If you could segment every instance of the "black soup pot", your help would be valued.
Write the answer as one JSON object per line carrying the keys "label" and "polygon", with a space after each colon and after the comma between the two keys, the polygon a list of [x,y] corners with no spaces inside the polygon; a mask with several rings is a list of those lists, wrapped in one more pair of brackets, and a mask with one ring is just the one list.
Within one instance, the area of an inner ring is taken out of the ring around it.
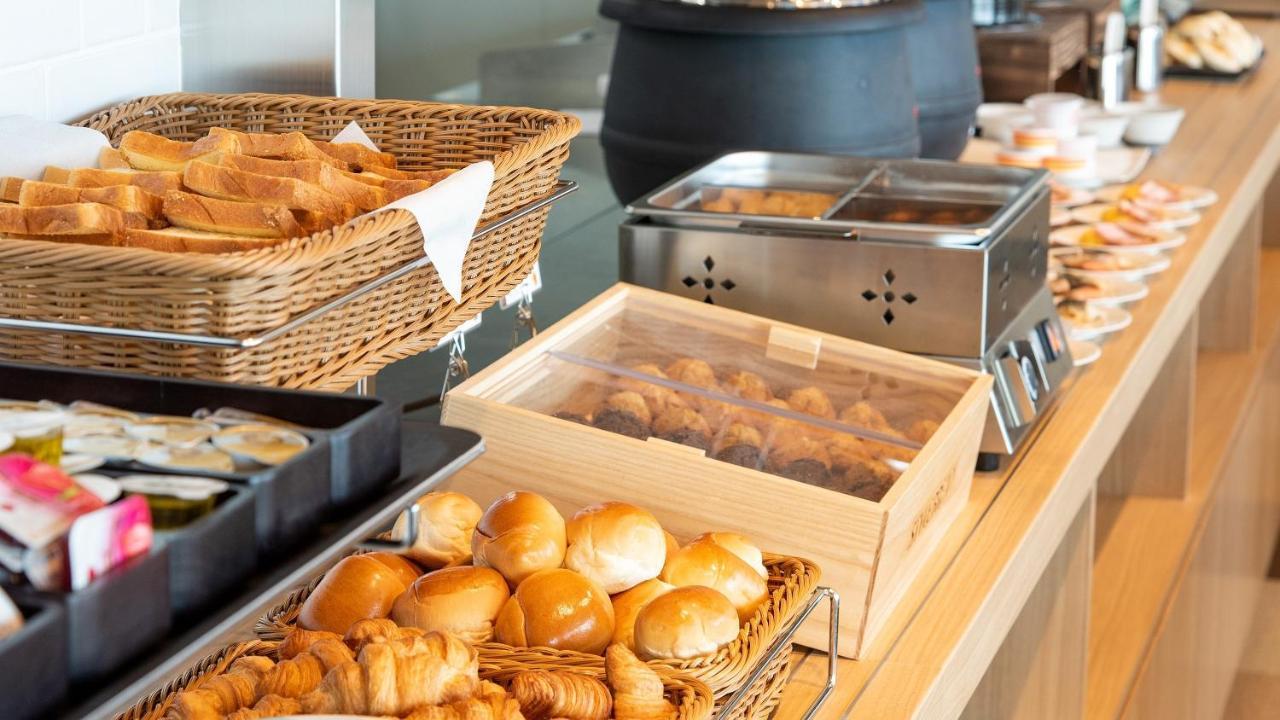
{"label": "black soup pot", "polygon": [[970,0],[924,0],[924,16],[921,22],[907,27],[907,40],[916,99],[919,110],[919,131],[921,138],[921,157],[950,160],[958,159],[968,141],[978,108],[982,101],[982,88]]}
{"label": "black soup pot", "polygon": [[861,7],[776,10],[730,4],[695,5],[677,0],[602,0],[601,14],[620,22],[601,135],[609,179],[616,195],[625,204],[703,162],[728,151],[747,149],[777,150],[887,157],[914,157],[919,150],[914,94],[908,58],[906,28],[921,17],[921,0],[899,0]]}

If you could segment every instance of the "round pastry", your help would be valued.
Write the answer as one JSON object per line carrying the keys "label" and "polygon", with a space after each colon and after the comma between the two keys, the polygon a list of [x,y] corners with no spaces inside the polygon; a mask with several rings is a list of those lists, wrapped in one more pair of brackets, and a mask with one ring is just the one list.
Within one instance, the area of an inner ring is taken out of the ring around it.
{"label": "round pastry", "polygon": [[773,393],[764,379],[757,374],[742,369],[729,375],[724,381],[723,388],[728,393],[749,400],[761,402],[766,402],[773,399]]}
{"label": "round pastry", "polygon": [[737,555],[712,540],[703,538],[685,546],[670,559],[663,571],[661,579],[670,584],[680,587],[700,585],[714,589],[725,596],[733,605],[741,622],[749,620],[768,596],[767,582],[757,570]]}
{"label": "round pastry", "polygon": [[736,639],[740,630],[737,615],[732,604],[724,595],[708,587],[694,586],[677,588],[652,599],[636,616],[634,632],[635,653],[642,659],[688,659],[713,653]]}
{"label": "round pastry", "polygon": [[933,420],[927,419],[919,419],[912,423],[905,434],[910,439],[923,444],[929,440],[939,427],[939,423]]}
{"label": "round pastry", "polygon": [[473,643],[490,641],[493,637],[496,618],[510,596],[506,581],[499,573],[489,568],[461,566],[437,570],[419,578],[394,602],[390,616],[398,625],[419,628],[427,632],[438,631],[456,634]]}
{"label": "round pastry", "polygon": [[666,557],[666,543],[661,525],[649,511],[626,503],[608,502],[585,508],[576,513],[567,525],[567,546],[564,566],[581,574],[602,587],[606,593],[612,594],[624,591],[644,581],[657,577],[662,570]]}
{"label": "round pastry", "polygon": [[665,551],[664,566],[671,558],[674,555],[679,551],[680,547],[678,540],[669,532],[664,529]]}
{"label": "round pastry", "polygon": [[1231,48],[1216,38],[1193,38],[1192,42],[1205,63],[1212,69],[1225,74],[1235,74],[1240,72],[1245,68],[1236,57]]}
{"label": "round pastry", "polygon": [[[683,406],[687,404],[677,393],[663,386],[633,378],[622,378],[619,383],[620,388],[638,393],[644,398],[652,416],[656,416],[673,406]],[[656,365],[651,363],[638,365],[631,368],[635,371],[658,378],[667,379],[667,375]]]}
{"label": "round pastry", "polygon": [[841,491],[878,503],[892,486],[897,474],[883,462],[876,460],[867,460],[854,463],[841,471]]}
{"label": "round pastry", "polygon": [[709,364],[702,360],[693,358],[681,358],[671,363],[666,369],[666,375],[672,380],[704,389],[716,389],[718,385],[714,371]]}
{"label": "round pastry", "polygon": [[1164,38],[1164,50],[1174,61],[1188,68],[1199,69],[1203,67],[1203,60],[1193,42],[1178,33],[1170,32]]}
{"label": "round pastry", "polygon": [[495,639],[499,642],[518,647],[548,647],[594,654],[602,653],[613,637],[614,623],[613,609],[609,598],[600,587],[578,573],[565,569],[545,569],[532,574],[520,584],[499,613],[495,628]]}
{"label": "round pastry", "polygon": [[696,411],[688,407],[672,407],[654,419],[653,435],[661,439],[706,450],[711,446],[711,429],[706,419]]}
{"label": "round pastry", "polygon": [[763,454],[762,450],[764,443],[761,433],[753,426],[739,422],[732,422],[726,429],[719,442],[719,448],[715,454],[715,458],[722,461],[748,468],[758,468]]}
{"label": "round pastry", "polygon": [[764,565],[762,552],[751,540],[742,534],[724,531],[716,531],[702,534],[692,541],[709,540],[717,544],[736,555],[751,567],[764,578],[768,579],[768,573]]}
{"label": "round pastry", "polygon": [[[841,411],[839,418],[841,422],[856,428],[871,430],[894,438],[904,438],[903,434],[890,425],[883,413],[864,400],[855,403]],[[887,458],[909,461],[914,458],[916,451],[903,447],[884,443],[868,442],[867,445],[876,459]]]}
{"label": "round pastry", "polygon": [[381,562],[392,570],[400,581],[407,587],[416,581],[423,573],[422,569],[401,555],[389,552],[370,552],[367,556]]}
{"label": "round pastry", "polygon": [[602,407],[593,414],[593,424],[600,429],[640,439],[649,437],[652,418],[646,399],[635,391],[621,391],[608,396]]}
{"label": "round pastry", "polygon": [[836,415],[834,407],[825,392],[818,388],[810,386],[793,391],[786,400],[790,408],[803,413],[829,419],[834,419]]}
{"label": "round pastry", "polygon": [[789,434],[778,439],[770,450],[766,460],[766,467],[769,472],[801,482],[812,484],[825,485],[828,481],[831,468],[831,459],[825,445],[821,442],[803,435]]}
{"label": "round pastry", "polygon": [[[471,558],[471,545],[474,529],[483,513],[482,509],[474,500],[459,492],[432,492],[421,497],[416,503],[419,509],[418,533],[414,545],[406,554],[415,561],[430,569],[436,569],[447,565],[464,563]],[[402,514],[395,523],[393,535],[403,538],[407,530],[407,515]]]}
{"label": "round pastry", "polygon": [[[622,644],[634,652],[636,649],[634,641],[635,620],[640,611],[656,598],[674,589],[674,586],[655,578],[646,581],[624,592],[612,597],[612,602],[615,621],[615,628],[610,644]],[[736,612],[734,616],[736,626]]]}
{"label": "round pastry", "polygon": [[476,566],[493,568],[502,574],[513,587],[538,570],[560,567],[563,563],[566,544],[566,529],[564,519],[549,501],[534,493],[513,491],[499,498],[484,513],[477,524],[472,539],[473,562]]}
{"label": "round pastry", "polygon": [[303,603],[298,616],[298,626],[308,630],[323,630],[342,635],[357,620],[369,618],[386,618],[396,599],[407,589],[398,572],[382,562],[367,555],[355,555],[343,559],[329,571]]}

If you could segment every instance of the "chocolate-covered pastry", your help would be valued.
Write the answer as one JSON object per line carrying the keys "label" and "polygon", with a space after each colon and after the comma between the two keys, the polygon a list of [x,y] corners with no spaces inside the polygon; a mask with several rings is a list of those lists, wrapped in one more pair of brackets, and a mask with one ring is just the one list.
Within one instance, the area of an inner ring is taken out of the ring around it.
{"label": "chocolate-covered pastry", "polygon": [[[907,439],[905,435],[890,425],[883,414],[864,399],[844,409],[838,417],[841,422],[856,428],[871,430],[891,437]],[[916,451],[903,447],[884,443],[868,442],[868,446],[876,459],[890,458],[909,462],[915,456]]]}
{"label": "chocolate-covered pastry", "polygon": [[[764,434],[784,432],[788,427],[800,428],[801,424],[791,420],[779,417],[774,414],[740,406],[731,406],[726,419],[729,423],[741,423],[753,427]],[[783,410],[791,410],[787,402],[778,398],[768,400],[765,404]]]}
{"label": "chocolate-covered pastry", "polygon": [[798,481],[826,487],[831,479],[831,459],[826,449],[822,443],[806,436],[795,434],[787,434],[775,441],[768,454],[766,467],[770,472]]}
{"label": "chocolate-covered pastry", "polygon": [[645,399],[638,393],[631,391],[619,391],[608,397],[601,408],[593,414],[593,423],[596,428],[640,439],[649,437],[652,417]]}
{"label": "chocolate-covered pastry", "polygon": [[773,393],[764,379],[755,373],[743,370],[739,370],[729,375],[722,385],[726,393],[745,399],[760,402],[766,402],[773,399]]}
{"label": "chocolate-covered pastry", "polygon": [[693,358],[680,358],[669,365],[666,369],[667,376],[676,381],[704,389],[716,389],[718,385],[714,371],[709,364],[702,360]]}
{"label": "chocolate-covered pastry", "polygon": [[[670,407],[675,406],[686,406],[687,402],[675,392],[663,386],[632,378],[621,378],[618,385],[623,389],[638,393],[644,398],[652,416],[656,417]],[[666,379],[669,377],[657,365],[649,363],[637,365],[631,369],[657,378]]]}
{"label": "chocolate-covered pastry", "polygon": [[791,408],[799,412],[833,420],[836,416],[834,407],[826,393],[819,388],[810,386],[793,391],[788,397],[787,401]]}
{"label": "chocolate-covered pastry", "polygon": [[828,439],[826,447],[831,458],[833,481],[830,488],[875,501],[880,499],[896,479],[896,473],[886,464],[875,456],[875,447],[883,444],[869,442],[850,435],[836,435]]}
{"label": "chocolate-covered pastry", "polygon": [[671,407],[655,418],[652,425],[653,435],[661,439],[705,450],[709,449],[711,442],[711,431],[706,419],[696,411],[687,407]]}
{"label": "chocolate-covered pastry", "polygon": [[720,439],[715,458],[722,461],[750,468],[755,468],[759,467],[763,452],[763,438],[761,434],[755,427],[743,423],[735,422],[729,425]]}

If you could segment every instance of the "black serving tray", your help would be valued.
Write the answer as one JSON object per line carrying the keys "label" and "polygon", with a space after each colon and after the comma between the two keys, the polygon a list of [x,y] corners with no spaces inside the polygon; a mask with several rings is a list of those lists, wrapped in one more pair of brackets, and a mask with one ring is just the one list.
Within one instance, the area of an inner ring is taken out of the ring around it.
{"label": "black serving tray", "polygon": [[257,551],[255,537],[254,499],[251,489],[232,486],[219,500],[213,512],[181,528],[156,532],[156,541],[167,548],[169,563],[169,585],[171,609],[178,623],[187,620],[214,602],[225,597],[253,572],[257,564]]}
{"label": "black serving tray", "polygon": [[1226,73],[1208,68],[1197,69],[1173,63],[1164,69],[1164,76],[1185,79],[1197,79],[1228,83],[1243,81],[1254,74],[1262,63],[1266,56],[1265,48],[1262,53],[1254,64],[1236,73]]}
{"label": "black serving tray", "polygon": [[46,399],[62,403],[85,400],[147,414],[190,416],[198,410],[231,407],[276,418],[305,427],[313,445],[284,464],[245,475],[207,474],[250,485],[255,497],[256,536],[260,553],[277,554],[311,533],[319,520],[331,509],[351,506],[400,474],[400,405],[383,400],[314,392],[285,390],[199,381],[159,378],[101,371],[0,363],[0,397],[30,400]]}
{"label": "black serving tray", "polygon": [[47,711],[61,702],[66,693],[69,682],[67,659],[68,630],[66,613],[61,603],[33,597],[18,599],[17,604],[24,614],[25,624],[18,632],[0,641],[0,685],[3,689],[3,716],[11,720],[32,720],[46,716]]}

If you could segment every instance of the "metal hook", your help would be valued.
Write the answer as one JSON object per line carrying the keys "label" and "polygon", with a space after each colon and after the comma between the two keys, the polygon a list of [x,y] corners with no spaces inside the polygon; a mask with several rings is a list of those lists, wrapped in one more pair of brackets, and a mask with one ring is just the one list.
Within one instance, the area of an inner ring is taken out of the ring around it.
{"label": "metal hook", "polygon": [[444,379],[441,394],[441,399],[447,394],[455,379],[466,380],[469,376],[469,367],[464,355],[466,350],[465,333],[461,332],[456,332],[450,345],[448,366]]}
{"label": "metal hook", "polygon": [[525,292],[517,305],[510,347],[514,350],[521,342],[522,329],[527,330],[529,340],[538,335],[538,329],[533,310],[531,293]]}

